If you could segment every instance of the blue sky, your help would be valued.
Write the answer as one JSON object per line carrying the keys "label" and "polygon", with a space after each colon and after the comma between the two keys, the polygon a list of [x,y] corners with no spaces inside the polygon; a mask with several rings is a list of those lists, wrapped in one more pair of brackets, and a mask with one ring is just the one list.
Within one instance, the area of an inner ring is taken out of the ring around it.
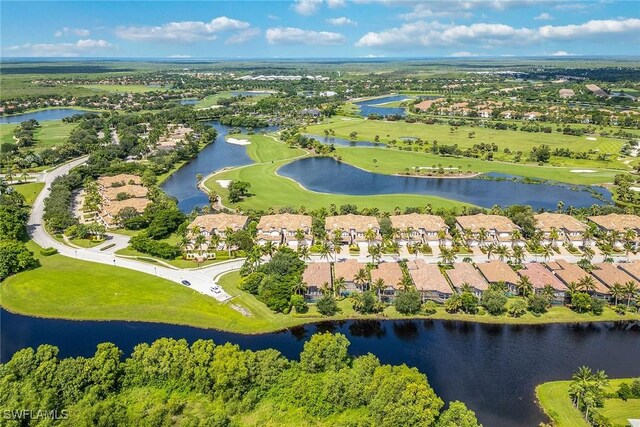
{"label": "blue sky", "polygon": [[476,0],[422,1],[392,0],[208,1],[146,1],[76,2],[48,1],[1,1],[1,57],[80,57],[227,58],[392,57],[424,57],[620,55],[640,55],[640,4],[635,1]]}

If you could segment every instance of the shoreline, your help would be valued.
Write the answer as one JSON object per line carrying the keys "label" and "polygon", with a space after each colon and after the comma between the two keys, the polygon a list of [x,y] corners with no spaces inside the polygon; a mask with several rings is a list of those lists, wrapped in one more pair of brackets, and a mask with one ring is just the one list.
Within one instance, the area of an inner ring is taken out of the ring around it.
{"label": "shoreline", "polygon": [[10,308],[3,304],[0,308],[12,314],[40,319],[73,321],[78,322],[113,322],[144,323],[171,326],[180,326],[194,328],[202,330],[210,330],[247,336],[251,336],[277,333],[308,325],[320,324],[330,322],[355,321],[389,321],[393,322],[404,321],[428,321],[455,322],[474,325],[498,325],[526,327],[534,327],[548,325],[582,325],[596,323],[640,323],[640,316],[615,319],[609,318],[577,319],[569,321],[565,321],[554,319],[532,321],[528,319],[521,321],[517,318],[507,318],[503,317],[493,318],[489,315],[482,315],[475,319],[470,317],[475,315],[460,315],[442,316],[437,314],[431,316],[423,315],[395,317],[390,317],[378,315],[369,315],[338,317],[317,318],[313,317],[292,317],[301,321],[297,324],[285,327],[268,328],[253,332],[244,332],[228,328],[198,325],[186,322],[179,322],[116,318],[112,319],[102,318],[68,317],[52,315],[27,313]]}

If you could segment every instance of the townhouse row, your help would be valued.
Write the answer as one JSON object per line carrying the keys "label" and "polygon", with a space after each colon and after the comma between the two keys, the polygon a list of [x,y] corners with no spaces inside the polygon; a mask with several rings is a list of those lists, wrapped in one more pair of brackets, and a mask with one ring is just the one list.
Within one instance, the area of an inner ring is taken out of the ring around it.
{"label": "townhouse row", "polygon": [[148,189],[142,185],[142,181],[139,176],[131,174],[120,174],[112,176],[102,176],[97,179],[98,192],[101,198],[101,203],[100,208],[96,215],[95,219],[109,229],[117,228],[122,225],[119,216],[123,209],[128,209],[133,211],[137,214],[143,213],[145,209],[151,202],[148,198]]}
{"label": "townhouse row", "polygon": [[420,292],[423,301],[431,300],[443,303],[455,293],[469,288],[476,297],[481,297],[483,292],[489,289],[490,284],[504,284],[508,292],[514,295],[518,293],[518,287],[524,276],[530,282],[533,292],[541,294],[548,285],[553,291],[552,303],[565,303],[569,286],[580,285],[586,281],[592,284],[587,293],[603,299],[611,299],[610,288],[616,284],[623,285],[632,282],[640,291],[640,261],[616,265],[609,263],[597,264],[591,274],[576,265],[563,260],[546,263],[526,263],[524,268],[516,271],[507,263],[497,260],[484,263],[454,263],[451,269],[441,270],[438,265],[428,263],[421,259],[408,261],[404,270],[398,262],[384,262],[373,268],[352,259],[333,263],[326,262],[308,263],[303,273],[303,281],[307,287],[306,296],[308,300],[315,300],[339,281],[342,285],[340,292],[346,294],[377,288],[379,284],[383,284],[379,291],[384,300],[390,301],[406,286],[408,276],[412,285]]}
{"label": "townhouse row", "polygon": [[[506,246],[525,246],[521,228],[506,216],[478,214],[457,217],[455,226],[466,243],[471,247],[486,246],[493,243]],[[390,216],[391,225],[397,232],[393,239],[402,246],[418,243],[435,247],[440,246],[449,247],[453,244],[449,227],[440,216],[413,213]],[[311,246],[314,242],[312,231],[312,216],[285,213],[261,216],[257,228],[257,243],[263,245],[269,242],[294,248],[304,245]],[[236,231],[247,226],[248,216],[219,213],[199,216],[189,226],[193,243],[188,251],[189,256],[209,256],[212,251],[208,250],[213,235],[217,246],[222,249],[228,230]],[[594,243],[593,236],[587,233],[588,225],[569,215],[552,213],[542,213],[534,216],[536,230],[541,234],[542,244],[560,245],[566,243],[576,246],[588,246]],[[379,221],[373,216],[349,214],[325,217],[325,230],[329,238],[339,235],[343,245],[357,245],[365,248],[370,244],[380,244],[382,240]],[[634,215],[611,214],[589,217],[588,221],[606,233],[615,232],[619,234],[614,246],[621,247],[631,230],[635,236],[640,235],[640,217]],[[198,234],[205,236],[206,242],[196,245],[195,240]]]}

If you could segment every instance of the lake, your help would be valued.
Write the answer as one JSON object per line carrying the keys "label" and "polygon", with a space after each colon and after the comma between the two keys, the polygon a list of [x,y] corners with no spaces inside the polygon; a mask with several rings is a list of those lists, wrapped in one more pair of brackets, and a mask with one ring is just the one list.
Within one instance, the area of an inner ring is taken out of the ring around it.
{"label": "lake", "polygon": [[[196,157],[173,174],[160,187],[169,195],[177,199],[179,208],[184,212],[190,212],[196,207],[209,205],[208,196],[197,187],[196,175],[201,174],[205,177],[211,173],[226,167],[246,165],[253,162],[247,154],[244,146],[226,143],[225,137],[231,127],[215,122],[206,122],[217,130],[217,136],[215,142],[206,146]],[[277,127],[259,128],[268,132],[275,131]]]}
{"label": "lake", "polygon": [[[561,184],[531,184],[520,182],[481,179],[475,178],[426,178],[377,174],[340,162],[330,157],[311,157],[294,161],[279,168],[277,173],[282,176],[289,177],[302,185],[306,189],[318,192],[333,194],[364,195],[395,194],[414,194],[438,196],[489,208],[496,204],[502,206],[517,204],[531,205],[535,209],[555,209],[561,199],[567,206],[582,207],[606,203],[593,197],[591,193],[584,190],[588,187],[572,186],[582,189],[575,192],[570,186]],[[607,189],[592,187],[607,200],[611,200],[611,195]],[[486,174],[491,177],[498,178],[507,176],[498,174]]]}
{"label": "lake", "polygon": [[65,109],[62,108],[58,109],[51,109],[7,116],[0,116],[0,124],[8,124],[19,123],[33,119],[37,120],[39,122],[54,120],[60,120],[78,114],[85,114],[90,112],[86,110],[74,109]]}
{"label": "lake", "polygon": [[398,101],[403,101],[410,98],[408,96],[402,95],[393,95],[356,102],[354,103],[359,107],[361,116],[366,117],[371,114],[378,114],[383,116],[394,115],[405,116],[405,112],[404,108],[394,107],[376,106],[376,104],[380,104]]}
{"label": "lake", "polygon": [[242,348],[256,350],[274,347],[289,358],[297,358],[306,340],[316,332],[330,331],[345,334],[351,343],[350,352],[354,356],[373,352],[385,364],[406,364],[417,368],[428,376],[430,384],[444,401],[461,400],[475,411],[480,421],[489,427],[535,426],[544,419],[534,400],[534,389],[537,384],[548,381],[566,379],[581,365],[605,370],[610,377],[640,377],[640,322],[616,322],[581,324],[556,324],[531,326],[489,325],[452,321],[411,320],[403,321],[346,321],[315,324],[276,333],[256,335],[243,335],[188,327],[138,322],[85,322],[35,318],[13,314],[1,310],[0,359],[4,363],[19,349],[47,343],[60,347],[60,357],[92,355],[98,342],[113,342],[128,356],[137,343],[153,341],[161,337],[183,338],[190,342],[200,339],[211,339],[218,343],[230,342],[239,344]]}

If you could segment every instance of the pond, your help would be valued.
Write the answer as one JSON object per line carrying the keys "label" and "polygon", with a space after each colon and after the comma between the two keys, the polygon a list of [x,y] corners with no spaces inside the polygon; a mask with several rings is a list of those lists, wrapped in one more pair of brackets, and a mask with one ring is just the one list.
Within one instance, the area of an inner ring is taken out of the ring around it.
{"label": "pond", "polygon": [[405,116],[405,112],[404,108],[379,106],[379,104],[389,103],[390,102],[403,101],[410,98],[404,95],[393,95],[356,102],[355,103],[360,109],[360,116],[366,117],[372,114],[378,114],[383,116],[394,115]]}
{"label": "pond", "polygon": [[51,109],[32,112],[7,116],[0,116],[0,124],[8,124],[19,123],[33,119],[37,120],[39,122],[54,120],[59,120],[79,114],[85,114],[89,112],[87,110],[58,108],[60,109]]}
{"label": "pond", "polygon": [[231,342],[252,350],[275,348],[289,358],[297,358],[306,340],[316,332],[330,331],[345,334],[351,343],[350,352],[354,356],[373,352],[385,364],[405,364],[417,368],[426,375],[435,391],[444,401],[461,400],[474,410],[483,425],[495,427],[534,426],[545,419],[534,401],[534,389],[537,384],[548,381],[566,379],[581,365],[605,370],[610,377],[640,377],[640,322],[541,325],[535,326],[489,325],[452,321],[411,320],[403,321],[352,321],[330,322],[295,328],[282,332],[257,335],[243,335],[188,327],[138,322],[121,322],[71,321],[26,317],[2,311],[0,361],[5,362],[19,349],[50,343],[60,348],[60,357],[92,355],[98,342],[113,342],[128,356],[137,343],[153,341],[161,337],[183,338],[190,342],[200,339],[211,339],[218,343]]}
{"label": "pond", "polygon": [[[231,127],[215,122],[206,122],[217,130],[217,137],[214,143],[207,145],[196,157],[173,174],[160,187],[169,195],[178,199],[178,207],[184,212],[190,212],[196,207],[209,205],[208,196],[197,187],[196,175],[201,174],[205,177],[215,171],[228,167],[246,165],[253,162],[246,153],[246,147],[238,145],[226,143],[225,137]],[[259,129],[268,132],[276,130],[276,126]]]}
{"label": "pond", "polygon": [[[492,180],[473,178],[425,178],[377,174],[340,162],[330,157],[313,157],[297,160],[278,169],[278,174],[293,179],[307,189],[318,192],[333,194],[364,195],[397,194],[416,194],[437,196],[489,208],[495,205],[506,206],[516,204],[530,205],[535,209],[555,209],[561,199],[566,206],[583,207],[606,203],[593,197],[587,188],[598,193],[607,200],[611,200],[611,195],[606,189],[583,186],[570,186],[562,184],[532,184],[507,180]],[[487,176],[494,178],[504,178],[509,176],[491,173]]]}
{"label": "pond", "polygon": [[191,98],[185,98],[187,99],[182,99],[178,102],[182,105],[193,105],[197,104],[198,100],[199,99]]}

